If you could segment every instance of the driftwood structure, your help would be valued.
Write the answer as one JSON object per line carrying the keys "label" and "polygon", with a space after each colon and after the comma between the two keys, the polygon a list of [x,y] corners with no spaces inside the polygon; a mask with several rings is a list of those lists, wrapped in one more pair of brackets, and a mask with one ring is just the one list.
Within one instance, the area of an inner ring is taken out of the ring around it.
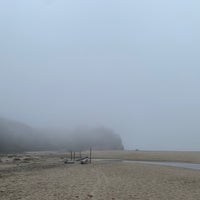
{"label": "driftwood structure", "polygon": [[79,154],[79,158],[76,159],[76,152],[74,152],[70,151],[70,158],[71,160],[66,159],[64,162],[66,164],[74,164],[76,162],[80,162],[80,164],[84,164],[91,163],[92,154],[92,150],[90,147],[90,151],[89,156],[86,156],[82,157],[82,153],[80,151]]}
{"label": "driftwood structure", "polygon": [[87,164],[89,160],[88,156],[75,160],[81,163],[82,164]]}

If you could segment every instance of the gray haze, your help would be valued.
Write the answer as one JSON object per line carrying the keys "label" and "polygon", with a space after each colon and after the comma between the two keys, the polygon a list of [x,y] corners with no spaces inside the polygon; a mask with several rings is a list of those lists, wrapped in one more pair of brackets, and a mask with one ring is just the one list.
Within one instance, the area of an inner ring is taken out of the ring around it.
{"label": "gray haze", "polygon": [[0,0],[0,116],[20,121],[36,127],[58,127],[73,128],[77,126],[104,126],[112,128],[122,137],[125,148],[132,149],[136,148],[153,150],[157,149],[170,150],[200,150],[200,94],[199,90],[200,82],[200,0],[142,0],[138,1],[133,0],[32,0]]}

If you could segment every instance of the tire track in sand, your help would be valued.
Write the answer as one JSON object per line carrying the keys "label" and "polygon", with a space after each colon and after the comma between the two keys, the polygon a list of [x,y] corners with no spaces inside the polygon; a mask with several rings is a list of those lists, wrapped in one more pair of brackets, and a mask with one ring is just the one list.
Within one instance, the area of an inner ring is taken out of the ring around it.
{"label": "tire track in sand", "polygon": [[94,172],[91,174],[94,174],[96,178],[96,182],[93,185],[92,190],[89,196],[89,198],[99,200],[104,200],[108,197],[107,188],[108,187],[110,182],[109,181],[108,177],[105,174],[101,168],[102,167],[97,167],[92,170]]}

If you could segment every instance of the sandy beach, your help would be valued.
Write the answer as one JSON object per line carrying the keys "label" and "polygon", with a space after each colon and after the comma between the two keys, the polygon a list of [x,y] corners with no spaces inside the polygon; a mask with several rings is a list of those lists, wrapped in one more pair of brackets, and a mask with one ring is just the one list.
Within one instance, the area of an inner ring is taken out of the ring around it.
{"label": "sandy beach", "polygon": [[200,163],[200,152],[186,151],[143,151],[129,150],[126,150],[122,151],[95,151],[93,152],[93,156],[96,158],[100,158],[119,159],[129,160],[148,161],[158,161],[177,162],[181,162],[196,163]]}
{"label": "sandy beach", "polygon": [[[125,199],[158,200],[163,199],[185,200],[200,199],[200,171],[173,167],[138,164],[120,163],[122,162],[111,163],[103,161],[99,162],[94,161],[90,164],[82,165],[78,164],[63,164],[63,159],[68,155],[58,153],[44,154],[36,153],[38,154],[25,155],[17,156],[1,157],[2,162],[0,164],[0,200],[13,200],[17,199],[36,200],[56,199],[60,200],[81,199],[94,199],[98,200],[113,199]],[[197,161],[198,153],[193,153],[193,159]],[[95,155],[106,154],[106,152],[94,152]],[[122,154],[129,154],[131,153],[126,151],[120,154],[115,152],[118,156]],[[107,152],[107,156],[109,157],[110,152]],[[146,153],[146,158],[148,157],[148,153]],[[159,153],[161,157],[162,152]],[[186,157],[189,155],[185,153]]]}

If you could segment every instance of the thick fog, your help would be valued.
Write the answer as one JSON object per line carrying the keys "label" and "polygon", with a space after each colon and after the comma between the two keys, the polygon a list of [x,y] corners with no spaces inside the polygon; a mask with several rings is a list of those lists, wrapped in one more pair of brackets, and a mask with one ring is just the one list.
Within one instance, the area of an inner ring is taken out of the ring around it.
{"label": "thick fog", "polygon": [[121,135],[125,148],[130,149],[163,150],[200,150],[200,95],[199,91],[200,79],[200,28],[199,24],[200,18],[200,1],[196,0],[145,0],[138,1],[132,0],[101,0],[97,1],[91,0],[22,0],[12,1],[1,0],[0,5],[0,117],[16,120],[38,128],[62,128],[71,129],[81,126],[97,127],[102,126],[110,128]]}
{"label": "thick fog", "polygon": [[91,128],[89,127],[78,127],[72,130],[61,128],[57,129],[53,128],[43,128],[37,129],[16,121],[0,118],[0,153],[11,153],[33,151],[47,151],[51,150],[62,151],[83,151],[88,150],[91,148],[94,150],[123,150],[124,148],[121,137],[112,130],[104,127]]}

